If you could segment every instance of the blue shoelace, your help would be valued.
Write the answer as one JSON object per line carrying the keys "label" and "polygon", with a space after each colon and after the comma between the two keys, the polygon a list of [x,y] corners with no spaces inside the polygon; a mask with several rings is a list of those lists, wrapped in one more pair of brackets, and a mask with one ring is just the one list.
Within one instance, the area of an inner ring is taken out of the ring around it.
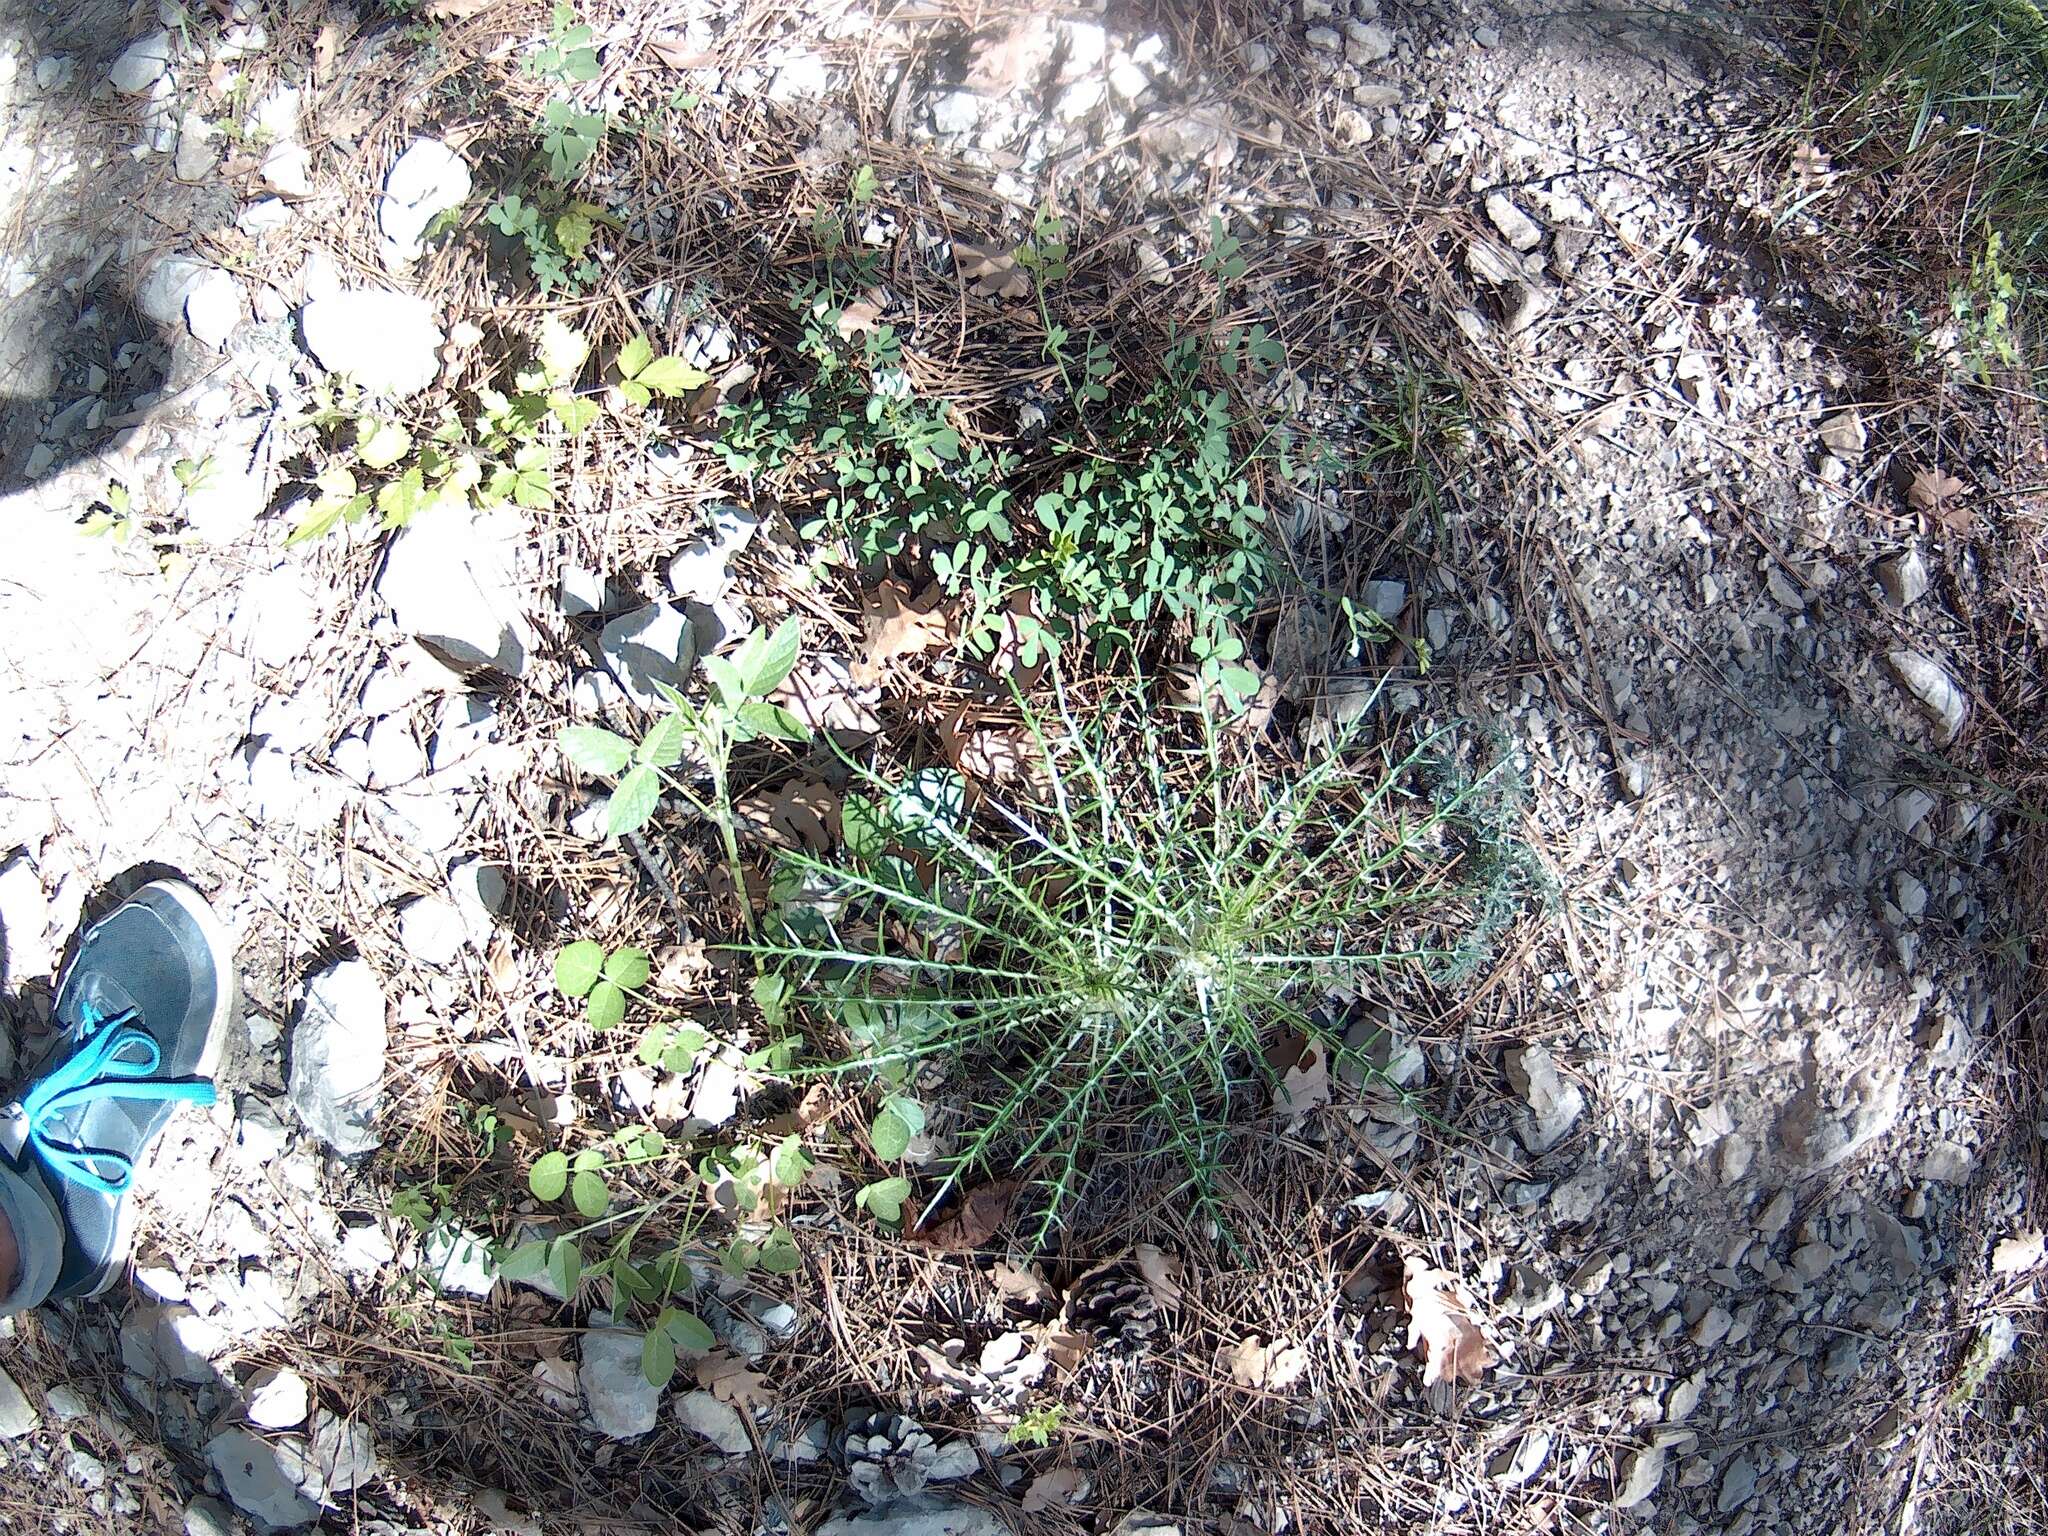
{"label": "blue shoelace", "polygon": [[133,1181],[133,1163],[126,1154],[52,1139],[61,1118],[96,1102],[117,1099],[152,1102],[168,1101],[210,1105],[216,1100],[215,1085],[207,1081],[155,1078],[163,1058],[157,1039],[129,1023],[136,1015],[132,1009],[104,1018],[88,1003],[81,1008],[83,1040],[74,1054],[31,1088],[21,1103],[27,1122],[27,1142],[47,1168],[69,1181],[108,1196],[122,1196]]}

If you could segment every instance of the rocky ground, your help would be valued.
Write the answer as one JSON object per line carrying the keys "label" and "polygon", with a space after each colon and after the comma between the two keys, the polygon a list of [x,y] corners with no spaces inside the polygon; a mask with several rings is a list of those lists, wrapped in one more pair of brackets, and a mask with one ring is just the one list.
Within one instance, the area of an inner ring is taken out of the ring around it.
{"label": "rocky ground", "polygon": [[[206,889],[241,942],[246,1020],[214,1111],[183,1115],[149,1168],[133,1288],[17,1321],[0,1355],[8,1529],[480,1531],[707,1528],[965,1536],[1016,1529],[1317,1529],[1771,1531],[2026,1529],[2040,1518],[2041,1409],[1998,1383],[2037,1366],[2041,1129],[2025,1047],[2011,807],[1969,768],[1981,732],[1982,570],[1967,528],[2005,493],[1995,456],[1953,457],[1940,401],[1878,395],[1821,274],[1765,253],[1757,229],[1828,187],[1826,157],[1756,135],[1777,38],[1761,27],[1309,0],[1250,28],[1073,16],[1022,27],[696,7],[591,11],[611,93],[664,69],[710,116],[782,135],[802,165],[900,167],[905,203],[859,237],[914,262],[968,204],[1014,242],[1042,199],[1117,237],[1130,289],[1169,288],[1220,208],[1259,232],[1255,288],[1295,357],[1302,412],[1356,462],[1375,421],[1360,381],[1423,343],[1468,405],[1436,515],[1389,527],[1368,475],[1295,522],[1373,583],[1370,602],[1433,652],[1404,707],[1499,728],[1523,783],[1525,833],[1555,894],[1440,1011],[1395,1020],[1398,1071],[1428,1115],[1349,1091],[1262,1150],[1300,1195],[1274,1210],[1270,1276],[1187,1251],[1172,1285],[1131,1281],[1120,1304],[1182,1311],[1147,1365],[1069,1367],[1044,1340],[1072,1270],[908,1260],[819,1222],[819,1270],[775,1286],[724,1280],[703,1308],[727,1365],[658,1391],[641,1376],[639,1335],[494,1270],[480,1216],[438,1219],[437,1169],[504,1117],[566,1115],[615,1093],[564,1051],[546,971],[554,944],[631,910],[671,929],[659,961],[687,963],[692,920],[659,844],[602,845],[546,743],[593,712],[624,721],[684,638],[749,628],[751,519],[677,532],[650,455],[626,479],[578,475],[559,510],[292,547],[294,418],[330,372],[433,398],[532,297],[483,280],[426,230],[486,178],[491,115],[447,82],[546,44],[547,16],[444,4],[402,23],[315,5],[222,17],[108,9],[11,22],[3,43],[9,574],[0,579],[0,906],[12,1061],[33,1058],[67,935],[142,879],[173,869]],[[1499,1364],[1470,1388],[1423,1382],[1386,1256],[1421,1252],[1462,1282]],[[731,1119],[744,1085],[622,1072],[614,1092],[658,1121]],[[675,344],[709,366],[748,360],[741,296],[711,293]],[[1001,1434],[1005,1411],[1059,1402],[1085,1432],[1036,1451]],[[114,484],[144,516],[132,538],[80,529]],[[1335,698],[1345,670],[1327,645],[1296,665]]]}

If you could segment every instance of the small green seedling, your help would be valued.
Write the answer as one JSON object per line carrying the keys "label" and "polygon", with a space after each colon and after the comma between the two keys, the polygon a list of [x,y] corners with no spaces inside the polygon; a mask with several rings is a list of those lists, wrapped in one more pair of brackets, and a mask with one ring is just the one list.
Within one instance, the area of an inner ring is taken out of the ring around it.
{"label": "small green seedling", "polygon": [[1028,1445],[1040,1449],[1047,1448],[1062,1426],[1066,1413],[1065,1405],[1056,1403],[1024,1414],[1006,1431],[1005,1438],[1011,1445],[1020,1447]]}
{"label": "small green seedling", "polygon": [[634,405],[645,407],[657,393],[667,399],[678,398],[710,382],[710,375],[675,356],[657,356],[650,340],[641,334],[622,348],[616,361],[621,378],[620,393]]}
{"label": "small green seedling", "polygon": [[546,103],[543,109],[541,132],[542,161],[550,179],[558,184],[566,184],[575,178],[604,141],[609,123],[603,114],[578,111],[567,99],[555,98]]}
{"label": "small green seedling", "polygon": [[610,1191],[602,1176],[606,1164],[601,1149],[588,1148],[578,1153],[573,1161],[560,1150],[548,1152],[536,1160],[529,1172],[529,1188],[537,1199],[550,1202],[560,1199],[566,1192],[578,1214],[588,1220],[596,1221],[606,1214],[611,1202]]}
{"label": "small green seedling", "polygon": [[729,1275],[740,1279],[756,1270],[775,1275],[795,1273],[803,1264],[793,1235],[787,1227],[778,1225],[772,1229],[766,1238],[759,1241],[743,1238],[733,1241],[722,1258],[722,1266]]}
{"label": "small green seedling", "polygon": [[904,1157],[912,1140],[925,1129],[926,1117],[923,1107],[914,1100],[896,1094],[886,1100],[871,1125],[870,1141],[876,1156],[885,1161],[894,1161]]}
{"label": "small green seedling", "polygon": [[553,11],[549,41],[525,61],[529,73],[562,81],[580,83],[595,80],[599,73],[599,63],[595,49],[593,29],[588,25],[578,23],[573,5],[558,2]]}
{"label": "small green seedling", "polygon": [[141,526],[141,520],[128,488],[120,482],[110,482],[103,498],[105,505],[91,510],[80,527],[85,536],[94,537],[111,535],[116,543],[126,543]]}
{"label": "small green seedling", "polygon": [[510,505],[545,510],[554,504],[553,472],[564,439],[589,427],[599,411],[599,402],[575,393],[576,376],[588,352],[586,340],[551,316],[541,324],[536,363],[517,370],[512,395],[488,385],[477,392],[475,414],[466,420],[453,404],[443,406],[437,422],[410,426],[361,408],[361,392],[347,381],[315,390],[314,406],[291,424],[316,430],[315,460],[326,460],[311,482],[316,496],[286,541],[288,547],[320,537],[340,525],[359,523],[375,509],[382,529],[402,528],[424,513]]}
{"label": "small green seedling", "polygon": [[213,456],[208,455],[196,460],[187,458],[178,460],[172,465],[173,473],[185,496],[189,497],[211,488],[218,481],[218,465]]}
{"label": "small green seedling", "polygon": [[629,995],[646,985],[650,972],[650,958],[644,950],[627,945],[607,953],[602,945],[590,940],[581,940],[564,947],[556,957],[554,972],[557,989],[566,997],[584,999],[587,1019],[592,1028],[600,1031],[612,1029],[624,1019]]}
{"label": "small green seedling", "polygon": [[637,1058],[648,1067],[658,1067],[670,1073],[685,1073],[693,1069],[711,1038],[703,1031],[689,1025],[677,1026],[658,1021],[644,1034],[636,1051]]}
{"label": "small green seedling", "polygon": [[912,1191],[908,1179],[901,1176],[893,1176],[867,1185],[855,1193],[855,1204],[884,1222],[893,1224],[901,1220],[904,1204]]}
{"label": "small green seedling", "polygon": [[[807,726],[767,697],[782,685],[795,665],[800,643],[799,622],[791,617],[773,632],[754,631],[729,657],[707,656],[701,664],[712,685],[706,702],[694,705],[675,689],[661,685],[671,707],[637,743],[601,727],[567,727],[558,738],[562,750],[577,767],[592,774],[617,776],[606,811],[605,831],[614,837],[636,832],[653,816],[665,788],[679,795],[719,829],[735,891],[746,891],[731,798],[729,764],[734,746],[761,739],[801,744],[810,738]],[[710,774],[711,788],[708,799],[676,772],[693,743],[698,764]],[[743,918],[751,928],[751,908],[742,901]]]}

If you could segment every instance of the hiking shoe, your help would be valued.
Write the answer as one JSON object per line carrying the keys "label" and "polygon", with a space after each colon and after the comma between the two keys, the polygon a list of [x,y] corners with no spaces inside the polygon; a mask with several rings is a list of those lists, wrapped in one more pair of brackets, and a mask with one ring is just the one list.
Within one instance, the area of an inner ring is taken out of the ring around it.
{"label": "hiking shoe", "polygon": [[96,1296],[110,1287],[125,1269],[132,1243],[135,1210],[129,1197],[135,1169],[181,1102],[210,1105],[216,1096],[213,1081],[233,1000],[232,946],[219,921],[197,892],[181,882],[152,881],[86,932],[58,987],[54,1011],[63,1039],[15,1102],[0,1108],[0,1149],[17,1169],[43,1185],[63,1219],[63,1256],[51,1296]]}

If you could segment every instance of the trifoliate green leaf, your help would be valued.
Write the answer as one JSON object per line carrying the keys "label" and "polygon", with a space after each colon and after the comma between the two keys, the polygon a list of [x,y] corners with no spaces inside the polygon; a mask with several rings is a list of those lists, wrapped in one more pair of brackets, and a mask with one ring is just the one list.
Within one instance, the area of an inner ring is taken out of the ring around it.
{"label": "trifoliate green leaf", "polygon": [[580,940],[566,946],[558,952],[554,967],[555,986],[565,997],[578,998],[587,995],[600,977],[606,956],[604,948],[593,940]]}

